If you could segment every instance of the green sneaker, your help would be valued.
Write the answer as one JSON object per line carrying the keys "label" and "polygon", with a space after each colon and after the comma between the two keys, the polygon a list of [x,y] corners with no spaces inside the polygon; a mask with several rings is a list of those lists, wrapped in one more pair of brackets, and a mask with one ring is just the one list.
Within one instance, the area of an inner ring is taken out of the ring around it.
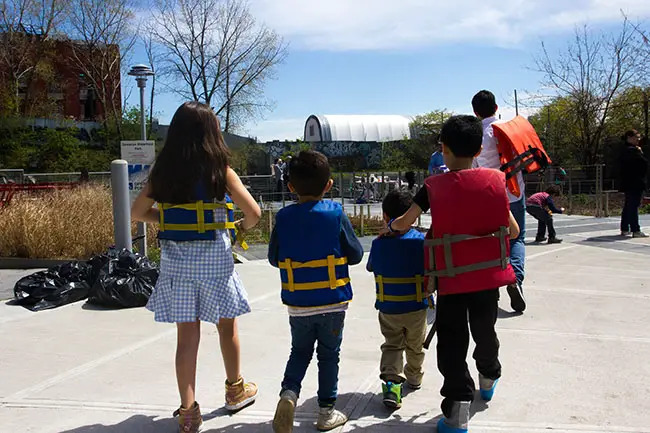
{"label": "green sneaker", "polygon": [[397,409],[401,407],[401,401],[402,385],[394,383],[389,381],[389,382],[382,383],[383,401],[384,405],[389,408],[393,409]]}

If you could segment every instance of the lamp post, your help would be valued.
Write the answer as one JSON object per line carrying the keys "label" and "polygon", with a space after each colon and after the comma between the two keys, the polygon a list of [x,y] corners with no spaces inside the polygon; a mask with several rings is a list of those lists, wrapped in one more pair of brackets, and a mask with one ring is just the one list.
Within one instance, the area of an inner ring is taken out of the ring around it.
{"label": "lamp post", "polygon": [[[155,74],[147,65],[139,64],[132,67],[128,74],[136,78],[137,85],[140,90],[140,110],[141,132],[141,138],[143,141],[147,140],[145,113],[144,103],[146,83],[149,76],[153,76]],[[138,241],[138,249],[143,255],[147,256],[146,225],[142,222],[137,223],[137,236],[143,238]]]}

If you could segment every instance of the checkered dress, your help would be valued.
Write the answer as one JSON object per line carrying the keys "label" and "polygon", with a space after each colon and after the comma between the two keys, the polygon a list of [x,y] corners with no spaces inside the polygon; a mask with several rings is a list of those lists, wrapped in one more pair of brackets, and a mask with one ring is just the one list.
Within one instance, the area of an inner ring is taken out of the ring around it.
{"label": "checkered dress", "polygon": [[[216,241],[193,241],[179,242],[161,239],[161,250],[160,273],[156,286],[146,307],[153,312],[156,321],[173,323],[184,322],[191,322],[199,320],[218,324],[219,318],[233,318],[251,312],[246,291],[234,267],[230,238],[227,230],[218,230]],[[220,220],[225,220],[225,211],[222,215],[214,215]]]}

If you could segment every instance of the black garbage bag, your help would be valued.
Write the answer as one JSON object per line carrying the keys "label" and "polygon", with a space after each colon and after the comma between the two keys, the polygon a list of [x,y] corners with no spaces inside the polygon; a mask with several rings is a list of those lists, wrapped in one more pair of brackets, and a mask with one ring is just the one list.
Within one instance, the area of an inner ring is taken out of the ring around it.
{"label": "black garbage bag", "polygon": [[108,254],[94,257],[88,262],[92,268],[92,274],[95,278],[94,283],[91,287],[88,299],[90,304],[113,308],[121,308],[142,307],[146,304],[153,290],[159,275],[158,267],[142,255],[124,250],[118,252],[114,250],[109,250]]}
{"label": "black garbage bag", "polygon": [[14,285],[14,296],[17,304],[25,307],[33,311],[39,311],[53,308],[82,300],[87,298],[91,285],[91,267],[85,262],[74,261],[53,267],[45,271],[41,271],[22,278]]}

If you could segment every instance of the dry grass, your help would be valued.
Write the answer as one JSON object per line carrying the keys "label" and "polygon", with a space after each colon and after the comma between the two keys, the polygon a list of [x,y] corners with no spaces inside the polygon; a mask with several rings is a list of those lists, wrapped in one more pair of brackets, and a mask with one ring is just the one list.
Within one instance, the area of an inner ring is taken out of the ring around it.
{"label": "dry grass", "polygon": [[101,186],[90,186],[73,189],[41,193],[37,195],[25,194],[16,194],[8,206],[0,211],[0,256],[11,257],[44,258],[86,258],[103,251],[113,242],[112,208],[110,190]]}
{"label": "dry grass", "polygon": [[[8,206],[0,210],[0,257],[87,259],[106,250],[109,246],[114,244],[113,231],[111,192],[108,187],[92,185],[71,190],[65,190],[34,194],[16,194]],[[157,225],[147,224],[149,245],[156,246]],[[136,228],[134,223],[131,231],[136,234]]]}

